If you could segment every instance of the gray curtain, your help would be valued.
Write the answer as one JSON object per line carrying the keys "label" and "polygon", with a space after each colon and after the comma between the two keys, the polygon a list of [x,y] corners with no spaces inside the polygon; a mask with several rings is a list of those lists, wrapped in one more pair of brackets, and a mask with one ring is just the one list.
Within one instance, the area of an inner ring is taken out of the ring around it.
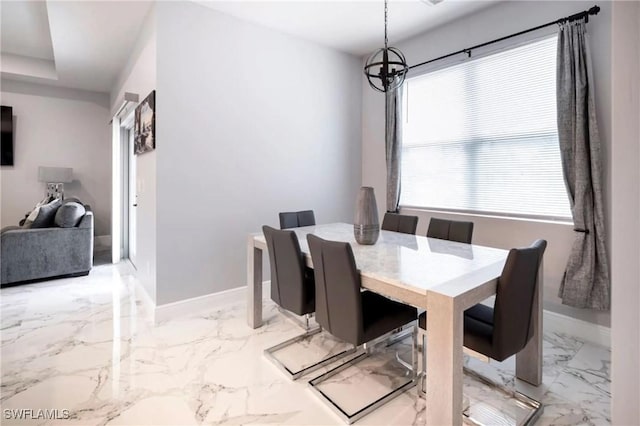
{"label": "gray curtain", "polygon": [[596,120],[593,79],[589,46],[587,41],[585,23],[580,21],[561,25],[558,40],[557,73],[557,102],[558,130],[564,178],[570,201],[574,224],[575,238],[560,288],[559,296],[564,304],[575,307],[608,310],[610,305],[610,276],[605,240],[600,142]]}
{"label": "gray curtain", "polygon": [[397,212],[399,208],[400,193],[401,155],[402,121],[401,112],[403,93],[403,84],[395,90],[385,92],[386,99],[385,106],[385,136],[387,179],[386,206],[388,212]]}

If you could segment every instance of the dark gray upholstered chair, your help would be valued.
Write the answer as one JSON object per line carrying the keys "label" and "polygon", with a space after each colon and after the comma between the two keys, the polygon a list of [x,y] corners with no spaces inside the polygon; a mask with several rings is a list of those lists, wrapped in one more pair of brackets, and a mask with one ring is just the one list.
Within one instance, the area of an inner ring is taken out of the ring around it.
{"label": "dark gray upholstered chair", "polygon": [[[494,308],[479,303],[464,312],[464,346],[482,355],[501,362],[523,350],[533,336],[533,309],[539,269],[547,244],[546,240],[536,240],[529,248],[511,248],[501,275],[498,280]],[[516,392],[508,392],[517,398],[524,398],[524,402],[533,403],[532,408],[537,409],[541,407],[540,403]],[[426,313],[422,313],[419,318],[419,325],[421,329],[426,329],[427,323]],[[495,387],[500,387],[492,382]],[[482,378],[486,383],[487,379]]]}
{"label": "dark gray upholstered chair", "polygon": [[306,211],[290,212],[283,212],[279,213],[280,227],[282,229],[287,229],[308,226],[312,226],[316,224],[313,210],[304,210]]}
{"label": "dark gray upholstered chair", "polygon": [[404,215],[386,212],[385,214],[381,228],[384,230],[398,232],[408,234],[415,234],[417,226],[418,220],[418,216]]}
{"label": "dark gray upholstered chair", "polygon": [[470,244],[472,240],[473,230],[473,222],[457,221],[435,218],[431,218],[426,237],[435,238],[452,241]]}
{"label": "dark gray upholstered chair", "polygon": [[502,361],[519,352],[525,347],[532,337],[533,333],[533,327],[531,319],[539,266],[547,244],[546,240],[537,240],[530,247],[510,250],[503,272],[498,281],[494,309],[482,304],[478,304],[465,311],[464,318],[464,345],[473,350],[498,361]]}
{"label": "dark gray upholstered chair", "polygon": [[315,290],[313,270],[306,267],[304,257],[301,251],[297,236],[293,231],[278,230],[268,226],[263,226],[263,231],[266,241],[269,254],[271,277],[271,298],[278,306],[297,315],[305,315],[315,312]]}
{"label": "dark gray upholstered chair", "polygon": [[[308,332],[265,350],[265,354],[279,367],[289,374],[292,379],[296,379],[323,366],[327,363],[335,360],[337,356],[346,355],[344,351],[311,364],[300,370],[292,371],[277,358],[276,353],[282,349],[319,333],[321,329],[317,327],[310,331],[309,322],[311,315],[315,310],[315,296],[314,273],[310,268],[306,267],[304,256],[301,251],[298,239],[294,231],[284,230],[278,230],[268,226],[263,226],[263,232],[267,245],[269,256],[271,275],[271,298],[278,306],[281,312],[303,327]],[[289,313],[290,312],[304,317],[304,323]]]}
{"label": "dark gray upholstered chair", "polygon": [[316,286],[316,319],[320,326],[331,334],[356,346],[365,345],[365,352],[359,356],[310,381],[312,388],[324,399],[334,406],[346,421],[350,423],[360,418],[415,384],[415,362],[409,379],[403,384],[375,402],[350,415],[326,395],[315,387],[337,373],[369,356],[366,344],[408,324],[415,320],[417,313],[416,309],[369,291],[361,291],[361,280],[350,243],[329,241],[308,233],[307,238],[314,267]]}

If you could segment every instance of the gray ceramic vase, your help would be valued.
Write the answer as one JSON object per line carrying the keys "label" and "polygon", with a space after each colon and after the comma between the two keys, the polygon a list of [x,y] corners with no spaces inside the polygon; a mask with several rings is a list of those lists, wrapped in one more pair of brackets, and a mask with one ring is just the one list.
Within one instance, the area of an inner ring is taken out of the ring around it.
{"label": "gray ceramic vase", "polygon": [[357,243],[364,245],[371,245],[375,244],[379,236],[380,230],[380,226],[378,216],[376,200],[373,187],[361,187],[357,200],[354,224],[354,235]]}

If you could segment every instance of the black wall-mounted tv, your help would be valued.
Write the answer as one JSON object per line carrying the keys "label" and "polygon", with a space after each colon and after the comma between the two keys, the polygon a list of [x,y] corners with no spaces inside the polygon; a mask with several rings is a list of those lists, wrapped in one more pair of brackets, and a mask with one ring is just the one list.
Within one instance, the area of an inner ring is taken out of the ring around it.
{"label": "black wall-mounted tv", "polygon": [[0,165],[5,166],[10,166],[14,165],[13,129],[13,118],[12,107],[6,106],[0,106],[0,125],[1,129],[0,148]]}

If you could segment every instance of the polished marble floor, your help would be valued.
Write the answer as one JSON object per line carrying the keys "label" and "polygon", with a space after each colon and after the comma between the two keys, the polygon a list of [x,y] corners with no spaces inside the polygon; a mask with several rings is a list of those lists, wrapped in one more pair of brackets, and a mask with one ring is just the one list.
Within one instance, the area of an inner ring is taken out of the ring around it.
{"label": "polished marble floor", "polygon": [[[101,265],[88,276],[1,289],[1,392],[2,424],[137,425],[248,424],[327,425],[343,423],[311,392],[304,379],[294,383],[263,356],[263,349],[301,333],[300,329],[269,305],[265,310],[266,325],[255,331],[246,326],[244,304],[233,305],[166,322],[157,326],[150,325],[135,292],[135,277],[126,266]],[[513,380],[514,360],[487,364],[475,359],[466,359],[468,366],[497,381],[519,389],[543,401],[545,410],[537,425],[609,425],[610,385],[610,350],[565,335],[547,334],[544,341],[544,384],[538,388],[528,387]],[[361,389],[373,392],[392,380],[381,371],[400,371],[393,363],[393,352],[383,350],[376,359],[344,372],[326,385],[334,389],[345,404],[353,405],[366,394]],[[357,423],[364,425],[403,425],[424,424],[424,402],[416,397],[415,387]],[[467,377],[464,385],[470,412],[480,417],[492,407],[491,424],[510,424],[521,415],[507,399]],[[7,409],[57,409],[59,419],[21,421],[7,418]],[[324,344],[329,338],[307,344],[307,349]],[[403,341],[400,345],[406,355],[408,347]]]}

